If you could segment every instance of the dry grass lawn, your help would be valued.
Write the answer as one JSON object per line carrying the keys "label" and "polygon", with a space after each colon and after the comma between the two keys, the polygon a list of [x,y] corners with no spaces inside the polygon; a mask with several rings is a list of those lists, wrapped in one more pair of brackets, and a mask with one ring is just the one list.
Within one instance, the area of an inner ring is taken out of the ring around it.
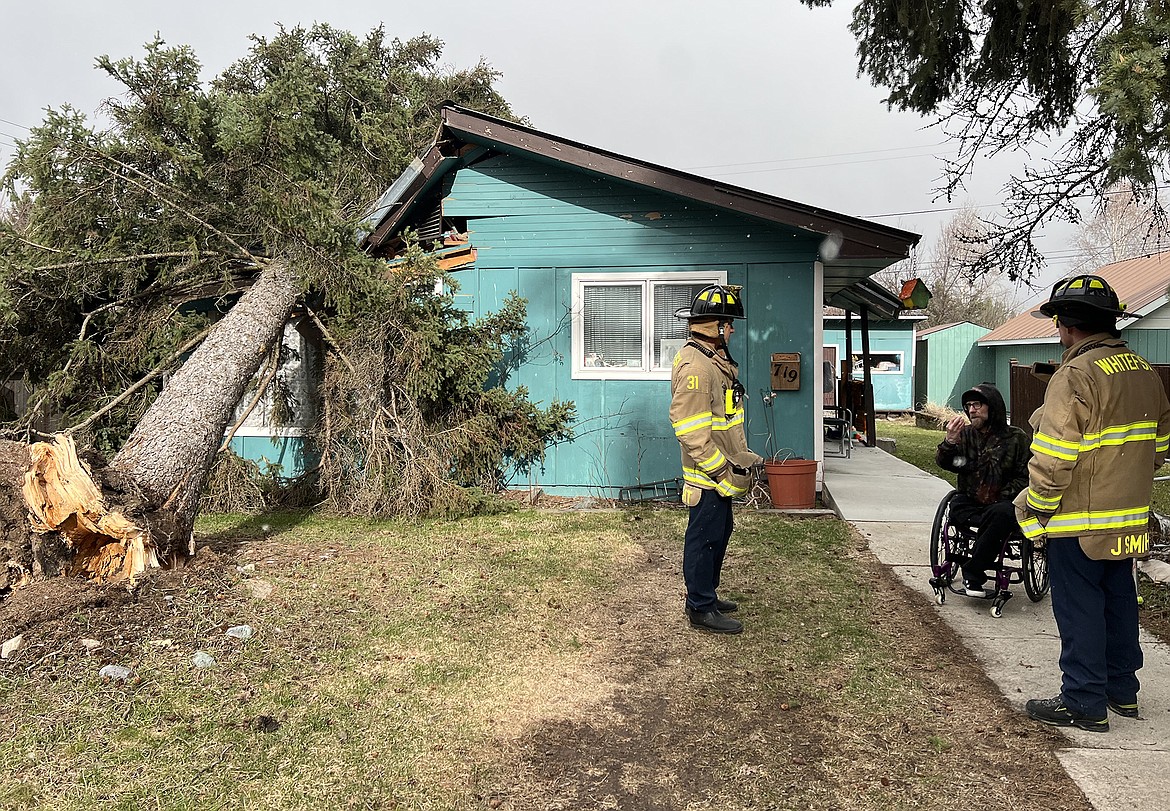
{"label": "dry grass lawn", "polygon": [[[796,521],[744,511],[725,568],[724,595],[740,600],[747,632],[732,639],[691,631],[682,614],[680,558],[684,511],[660,509],[631,511],[531,510],[458,522],[380,523],[293,516],[206,519],[200,524],[202,551],[187,570],[157,573],[128,590],[60,580],[19,589],[0,603],[0,640],[24,634],[25,646],[0,666],[0,807],[72,809],[719,809],[882,809],[937,808],[1090,809],[1052,755],[1063,739],[1013,713],[926,602],[899,585],[840,521]],[[129,682],[103,683],[97,674],[105,663],[133,668]],[[232,640],[224,630],[244,623],[256,630],[248,641]],[[215,657],[214,668],[193,667],[196,650]]]}

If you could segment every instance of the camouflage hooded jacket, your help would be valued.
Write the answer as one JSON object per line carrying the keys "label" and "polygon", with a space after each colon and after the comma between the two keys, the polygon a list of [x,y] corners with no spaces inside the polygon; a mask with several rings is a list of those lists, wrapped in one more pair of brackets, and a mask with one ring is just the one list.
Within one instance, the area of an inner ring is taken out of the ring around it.
{"label": "camouflage hooded jacket", "polygon": [[985,430],[981,431],[969,424],[962,430],[958,443],[953,445],[944,440],[936,450],[936,462],[941,468],[958,474],[958,491],[985,505],[1012,499],[1027,487],[1030,453],[1027,435],[1022,429],[1008,424],[1006,407],[1001,394],[993,385],[981,384],[973,387],[988,402],[988,417]]}

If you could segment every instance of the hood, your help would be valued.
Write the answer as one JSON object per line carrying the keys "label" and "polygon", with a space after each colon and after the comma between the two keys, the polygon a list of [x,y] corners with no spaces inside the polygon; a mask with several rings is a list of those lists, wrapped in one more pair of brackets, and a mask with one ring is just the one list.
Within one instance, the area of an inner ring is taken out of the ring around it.
{"label": "hood", "polygon": [[967,390],[962,397],[962,403],[968,402],[972,395],[987,402],[989,407],[988,426],[993,432],[1000,433],[1008,427],[1005,401],[999,391],[992,383],[983,382]]}

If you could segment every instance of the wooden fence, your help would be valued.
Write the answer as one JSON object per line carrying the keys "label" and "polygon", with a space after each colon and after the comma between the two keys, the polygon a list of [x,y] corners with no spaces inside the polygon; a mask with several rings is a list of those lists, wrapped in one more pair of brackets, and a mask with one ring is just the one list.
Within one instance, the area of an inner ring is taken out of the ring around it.
{"label": "wooden fence", "polygon": [[[1032,430],[1028,420],[1036,409],[1042,405],[1047,382],[1034,377],[1031,372],[1031,366],[1013,365],[1010,370],[1010,397],[1012,406],[1009,422],[1024,429],[1031,438]],[[1150,364],[1160,377],[1164,387],[1170,394],[1170,364]]]}

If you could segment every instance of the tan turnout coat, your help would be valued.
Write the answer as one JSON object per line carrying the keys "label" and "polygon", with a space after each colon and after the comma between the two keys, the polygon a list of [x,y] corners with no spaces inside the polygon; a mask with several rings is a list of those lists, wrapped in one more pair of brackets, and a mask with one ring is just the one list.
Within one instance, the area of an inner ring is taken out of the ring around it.
{"label": "tan turnout coat", "polygon": [[[698,490],[715,490],[721,495],[734,498],[745,495],[751,484],[750,468],[763,459],[748,449],[744,429],[744,411],[742,401],[733,394],[738,369],[720,353],[702,349],[694,339],[688,341],[675,357],[671,382],[672,397],[669,414],[673,429],[681,447],[684,486],[683,501],[691,507],[698,503]],[[733,467],[746,471],[738,474]]]}
{"label": "tan turnout coat", "polygon": [[1086,554],[1092,559],[1121,559],[1145,555],[1149,550],[1148,519],[1153,473],[1165,460],[1170,442],[1170,404],[1158,374],[1122,340],[1100,332],[1068,348],[1045,393],[1044,404],[1032,417],[1033,436],[1028,488],[1014,499],[1021,528],[1028,538],[1078,537]]}

